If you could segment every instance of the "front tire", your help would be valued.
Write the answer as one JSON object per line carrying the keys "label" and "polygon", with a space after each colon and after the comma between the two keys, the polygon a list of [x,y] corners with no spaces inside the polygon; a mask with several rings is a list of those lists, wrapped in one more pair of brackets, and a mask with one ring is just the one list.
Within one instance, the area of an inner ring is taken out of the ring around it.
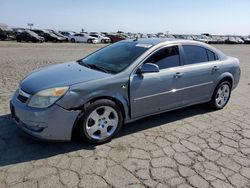
{"label": "front tire", "polygon": [[228,81],[224,81],[217,85],[217,86],[215,90],[211,102],[210,100],[210,105],[213,109],[218,110],[223,109],[225,107],[229,100],[231,95],[231,85]]}
{"label": "front tire", "polygon": [[76,42],[74,38],[72,38],[71,41],[73,43],[75,43]]}
{"label": "front tire", "polygon": [[91,39],[89,39],[88,38],[87,43],[91,44],[89,43],[93,43]]}
{"label": "front tire", "polygon": [[87,108],[84,116],[81,120],[79,124],[80,128],[80,137],[85,141],[95,144],[99,144],[104,143],[112,139],[119,131],[122,126],[123,122],[123,116],[121,111],[119,107],[112,101],[104,99],[93,102]]}

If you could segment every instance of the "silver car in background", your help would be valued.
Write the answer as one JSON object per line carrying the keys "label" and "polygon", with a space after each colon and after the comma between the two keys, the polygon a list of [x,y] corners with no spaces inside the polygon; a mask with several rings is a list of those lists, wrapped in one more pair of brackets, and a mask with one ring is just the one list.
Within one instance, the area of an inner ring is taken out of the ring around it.
{"label": "silver car in background", "polygon": [[10,107],[12,115],[19,127],[27,133],[41,139],[58,140],[70,140],[73,132],[77,131],[84,140],[96,144],[108,141],[119,131],[123,124],[130,122],[152,115],[201,103],[207,103],[214,109],[221,109],[228,103],[232,90],[238,85],[241,73],[238,59],[227,56],[213,47],[204,43],[194,41],[173,39],[138,39],[121,41],[103,48],[77,61],[55,65],[35,71],[23,79],[10,102]]}

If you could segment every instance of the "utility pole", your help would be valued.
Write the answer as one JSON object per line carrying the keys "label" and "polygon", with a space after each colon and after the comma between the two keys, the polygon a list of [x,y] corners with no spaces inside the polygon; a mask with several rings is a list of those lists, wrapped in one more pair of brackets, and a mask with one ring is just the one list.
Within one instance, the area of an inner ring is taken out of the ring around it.
{"label": "utility pole", "polygon": [[34,24],[32,23],[27,23],[27,24],[30,28],[31,30],[33,25],[34,27]]}

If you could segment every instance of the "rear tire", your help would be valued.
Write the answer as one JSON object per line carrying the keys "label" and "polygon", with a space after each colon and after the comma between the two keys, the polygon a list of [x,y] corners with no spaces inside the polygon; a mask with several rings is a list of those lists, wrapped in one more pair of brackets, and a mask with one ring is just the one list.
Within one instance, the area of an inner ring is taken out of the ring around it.
{"label": "rear tire", "polygon": [[71,41],[73,43],[75,43],[76,42],[74,38],[72,38]]}
{"label": "rear tire", "polygon": [[231,94],[231,84],[227,81],[222,81],[222,82],[218,84],[213,94],[213,96],[210,102],[210,106],[215,110],[219,110],[224,108],[227,104],[230,98]]}
{"label": "rear tire", "polygon": [[83,117],[80,121],[78,125],[79,125],[79,131],[81,139],[87,142],[94,144],[101,144],[106,142],[112,139],[119,131],[122,126],[123,122],[123,116],[121,111],[119,107],[112,101],[105,99],[101,99],[103,100],[98,100],[90,104],[87,108]]}

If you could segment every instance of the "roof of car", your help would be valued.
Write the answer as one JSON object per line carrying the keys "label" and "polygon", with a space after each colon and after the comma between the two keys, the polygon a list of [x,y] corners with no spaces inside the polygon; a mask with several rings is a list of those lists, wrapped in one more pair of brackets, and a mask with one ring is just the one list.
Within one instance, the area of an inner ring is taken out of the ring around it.
{"label": "roof of car", "polygon": [[220,55],[221,59],[227,58],[226,57],[226,55],[219,50],[210,45],[207,44],[202,42],[191,40],[184,39],[168,38],[142,38],[138,39],[135,39],[123,40],[119,42],[136,42],[137,44],[141,46],[142,45],[146,46],[149,45],[153,46],[160,45],[179,43],[189,44],[193,44],[207,48]]}
{"label": "roof of car", "polygon": [[[171,43],[175,42],[179,42],[183,41],[183,39],[167,38],[142,38],[138,39],[134,39],[124,40],[127,41],[132,41],[130,42],[134,41],[138,43],[153,45],[153,46],[161,43],[167,42]],[[189,40],[184,40],[187,41]]]}

